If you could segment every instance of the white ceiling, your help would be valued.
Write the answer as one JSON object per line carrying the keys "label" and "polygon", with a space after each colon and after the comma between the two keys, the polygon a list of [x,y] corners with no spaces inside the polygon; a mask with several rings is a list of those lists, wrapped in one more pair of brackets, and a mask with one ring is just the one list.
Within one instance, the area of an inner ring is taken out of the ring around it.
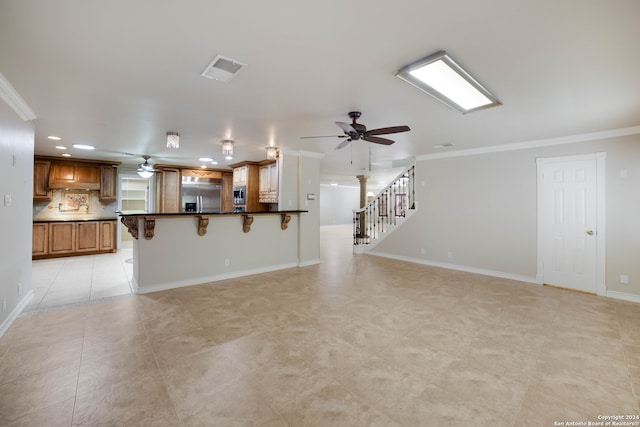
{"label": "white ceiling", "polygon": [[[135,164],[143,160],[121,153],[151,154],[151,163],[173,163],[199,167],[198,157],[212,156],[224,167],[219,140],[229,137],[237,141],[234,161],[265,159],[265,146],[272,143],[285,150],[301,150],[324,153],[321,166],[323,184],[334,181],[358,185],[354,175],[363,173],[371,146],[372,173],[393,161],[437,152],[475,148],[623,128],[640,124],[640,57],[638,53],[640,0],[504,0],[476,1],[396,0],[392,2],[276,0],[272,1],[158,0],[0,0],[0,71],[35,112],[36,154],[59,155],[48,135],[61,136],[62,144],[87,143],[98,147],[91,153],[72,151],[75,158],[100,158]],[[445,50],[497,96],[504,105],[464,116],[395,77],[398,68],[439,50]],[[408,124],[413,131],[390,136],[397,144],[382,146],[359,142],[352,148],[335,151],[339,138],[299,139],[304,136],[341,134],[334,121],[349,121],[347,111],[362,110],[360,122],[371,128]],[[217,53],[249,64],[228,84],[201,78],[200,74]],[[182,139],[178,150],[166,149],[166,131],[179,131]],[[452,143],[450,148],[434,150],[433,145]]]}

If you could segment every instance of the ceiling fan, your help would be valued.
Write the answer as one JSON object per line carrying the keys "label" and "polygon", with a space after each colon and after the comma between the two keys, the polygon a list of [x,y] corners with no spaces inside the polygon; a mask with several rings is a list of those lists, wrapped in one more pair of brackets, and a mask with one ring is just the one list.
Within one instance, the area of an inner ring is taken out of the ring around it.
{"label": "ceiling fan", "polygon": [[139,164],[138,166],[139,166],[137,170],[138,175],[139,175],[144,178],[148,178],[152,176],[154,174],[155,170],[153,166],[153,165],[148,163],[148,159],[151,157],[147,155],[143,155],[144,162]]}
{"label": "ceiling fan", "polygon": [[349,138],[339,144],[335,149],[337,150],[346,147],[351,141],[362,140],[378,144],[389,145],[393,144],[395,141],[389,139],[376,136],[409,131],[411,129],[407,126],[396,126],[367,130],[365,125],[355,122],[361,116],[361,112],[357,111],[348,112],[349,117],[353,120],[351,124],[342,122],[334,122],[343,130],[344,135],[300,137],[303,139],[314,138],[324,138],[328,137]]}

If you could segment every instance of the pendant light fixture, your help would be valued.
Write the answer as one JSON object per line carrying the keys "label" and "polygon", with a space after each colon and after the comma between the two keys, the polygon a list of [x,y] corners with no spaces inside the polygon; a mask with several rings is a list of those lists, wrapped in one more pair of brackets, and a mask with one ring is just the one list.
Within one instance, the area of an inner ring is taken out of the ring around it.
{"label": "pendant light fixture", "polygon": [[277,158],[278,148],[279,147],[271,146],[267,146],[266,149],[267,155],[267,159],[270,160],[274,160]]}
{"label": "pendant light fixture", "polygon": [[167,148],[179,149],[179,133],[175,132],[168,132],[166,133],[167,141]]}
{"label": "pendant light fixture", "polygon": [[232,140],[226,139],[221,141],[222,147],[222,154],[228,158],[229,157],[233,156],[234,145],[234,141]]}

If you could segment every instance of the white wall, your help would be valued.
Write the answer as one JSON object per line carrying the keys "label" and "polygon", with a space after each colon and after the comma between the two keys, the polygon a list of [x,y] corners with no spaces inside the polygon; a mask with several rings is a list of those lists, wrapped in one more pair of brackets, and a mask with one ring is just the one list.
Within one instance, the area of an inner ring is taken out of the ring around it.
{"label": "white wall", "polygon": [[320,186],[320,225],[328,225],[351,224],[353,221],[353,210],[359,208],[360,200],[360,191],[358,187],[330,186]]}
{"label": "white wall", "polygon": [[[0,337],[33,295],[31,271],[32,218],[33,168],[34,142],[34,130],[32,122],[24,122],[5,102],[0,101],[0,249]],[[4,200],[9,195],[12,203],[8,207]],[[21,283],[20,293],[17,289]],[[3,310],[3,301],[6,306]]]}
{"label": "white wall", "polygon": [[298,266],[299,216],[304,214],[293,214],[286,230],[281,230],[281,219],[279,214],[253,215],[254,221],[248,233],[243,232],[243,215],[210,215],[206,235],[198,236],[198,216],[168,216],[156,218],[153,238],[149,240],[144,238],[143,220],[139,220],[139,239],[134,241],[133,247],[134,259],[134,268],[133,279],[138,293],[144,293],[203,283]]}
{"label": "white wall", "polygon": [[[419,161],[416,166],[416,195],[419,209],[416,214],[375,248],[376,253],[434,263],[450,264],[472,269],[495,271],[518,277],[535,279],[537,266],[537,231],[536,158],[606,152],[606,284],[608,290],[640,296],[640,223],[637,219],[640,208],[640,134],[603,140],[512,151]],[[630,283],[625,285],[619,283],[620,274],[628,274]]]}

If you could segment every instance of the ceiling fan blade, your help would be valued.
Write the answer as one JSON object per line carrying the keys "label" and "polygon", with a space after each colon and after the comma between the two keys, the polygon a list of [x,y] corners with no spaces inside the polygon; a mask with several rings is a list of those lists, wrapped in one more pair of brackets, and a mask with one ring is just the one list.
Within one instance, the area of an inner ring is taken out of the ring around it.
{"label": "ceiling fan blade", "polygon": [[342,142],[334,148],[337,150],[341,149],[345,147],[353,140],[350,139],[348,139]]}
{"label": "ceiling fan blade", "polygon": [[369,142],[386,145],[390,145],[394,143],[395,143],[395,141],[388,139],[374,136],[370,136],[366,134],[365,135],[362,139]]}
{"label": "ceiling fan blade", "polygon": [[410,127],[402,125],[404,126],[398,126],[388,127],[370,130],[366,132],[365,131],[365,135],[380,135],[396,133],[410,131]]}
{"label": "ceiling fan blade", "polygon": [[329,135],[325,136],[304,136],[299,138],[301,139],[305,139],[322,138],[333,138],[337,137],[338,138],[345,138],[349,136],[347,135]]}
{"label": "ceiling fan blade", "polygon": [[342,122],[334,122],[347,134],[356,133],[356,131],[350,124]]}

